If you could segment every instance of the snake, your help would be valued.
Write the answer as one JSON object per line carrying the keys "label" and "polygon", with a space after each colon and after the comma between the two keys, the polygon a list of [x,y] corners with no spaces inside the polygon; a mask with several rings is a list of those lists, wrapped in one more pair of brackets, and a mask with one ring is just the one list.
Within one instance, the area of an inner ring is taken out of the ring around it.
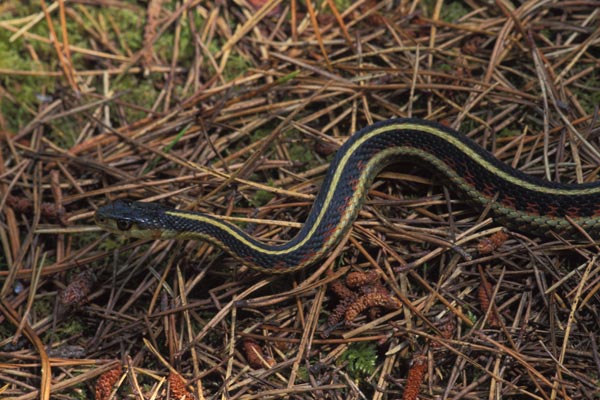
{"label": "snake", "polygon": [[253,237],[236,225],[226,221],[217,215],[169,208],[157,203],[148,203],[130,200],[118,200],[96,209],[95,220],[97,225],[109,231],[136,238],[155,239],[193,239],[206,241],[219,247],[245,265],[266,273],[285,273],[295,271],[315,263],[329,253],[349,231],[365,201],[369,188],[380,171],[394,162],[416,162],[436,172],[472,206],[489,211],[496,222],[508,228],[537,236],[549,236],[553,233],[567,237],[582,235],[584,231],[592,237],[600,237],[600,182],[578,184],[553,182],[525,173],[502,162],[470,138],[450,128],[435,122],[412,118],[399,118],[377,122],[362,129],[350,136],[340,147],[334,156],[305,222],[293,238],[282,244],[267,244]]}

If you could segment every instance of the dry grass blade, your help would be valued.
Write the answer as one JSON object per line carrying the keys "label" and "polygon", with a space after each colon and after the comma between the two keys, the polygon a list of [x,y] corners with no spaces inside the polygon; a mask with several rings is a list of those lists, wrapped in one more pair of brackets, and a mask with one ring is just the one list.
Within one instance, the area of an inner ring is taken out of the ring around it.
{"label": "dry grass blade", "polygon": [[[426,1],[233,1],[138,2],[121,0],[32,2],[6,0],[0,6],[0,397],[14,399],[93,397],[97,377],[112,369],[98,391],[104,396],[151,398],[246,399],[273,397],[368,399],[429,397],[466,398],[588,399],[600,397],[598,339],[600,292],[598,246],[580,226],[582,241],[528,236],[528,232],[507,232],[491,216],[492,209],[476,210],[426,167],[403,160],[377,177],[356,223],[340,244],[317,265],[282,278],[252,271],[207,242],[128,240],[100,232],[93,219],[96,208],[123,197],[205,212],[236,224],[258,240],[277,246],[293,238],[305,221],[335,151],[355,132],[371,122],[406,116],[434,120],[462,131],[505,163],[528,174],[563,183],[600,181],[599,1],[524,1],[516,3],[478,0]],[[534,215],[539,202],[526,205]]]}

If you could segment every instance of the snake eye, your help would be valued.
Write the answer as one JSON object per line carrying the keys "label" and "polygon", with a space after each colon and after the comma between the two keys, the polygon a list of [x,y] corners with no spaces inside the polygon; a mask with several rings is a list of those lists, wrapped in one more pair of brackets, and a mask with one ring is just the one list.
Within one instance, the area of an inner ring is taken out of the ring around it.
{"label": "snake eye", "polygon": [[130,229],[132,226],[132,222],[127,220],[117,220],[116,224],[118,229],[122,231],[126,231]]}

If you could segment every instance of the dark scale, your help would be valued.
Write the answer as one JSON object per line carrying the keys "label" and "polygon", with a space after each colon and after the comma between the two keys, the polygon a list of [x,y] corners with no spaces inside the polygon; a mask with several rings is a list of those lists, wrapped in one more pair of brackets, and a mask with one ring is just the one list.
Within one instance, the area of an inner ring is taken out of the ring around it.
{"label": "dark scale", "polygon": [[[488,170],[470,158],[464,151],[432,133],[425,131],[427,126],[458,140],[461,146],[468,148],[498,170],[520,180],[541,188],[558,189],[571,189],[598,188],[600,183],[574,185],[549,182],[525,174],[499,161],[468,138],[441,125],[421,120],[403,119],[376,123],[356,133],[338,151],[330,165],[339,167],[328,171],[318,195],[304,225],[292,240],[280,246],[266,245],[244,233],[241,229],[231,225],[234,235],[212,223],[201,223],[190,218],[180,217],[168,214],[178,212],[158,205],[119,201],[97,210],[97,221],[116,219],[120,228],[125,232],[131,225],[157,232],[174,231],[182,233],[178,237],[193,236],[193,232],[199,233],[205,239],[217,244],[224,243],[224,248],[231,252],[243,262],[263,268],[270,268],[274,272],[289,270],[303,265],[326,252],[324,245],[327,238],[337,238],[329,244],[335,245],[343,232],[340,223],[342,216],[351,223],[358,212],[360,200],[356,191],[361,175],[368,172],[371,180],[380,169],[399,159],[405,161],[406,156],[432,158],[440,175],[461,180],[491,201],[495,199],[503,207],[496,207],[498,219],[529,230],[527,224],[533,221],[538,227],[537,233],[546,233],[560,221],[562,228],[568,228],[568,223],[563,219],[559,221],[552,219],[567,216],[574,218],[591,216],[600,213],[599,193],[584,195],[565,195],[542,193],[510,182]],[[350,155],[346,165],[342,166],[341,161],[356,142],[373,133],[374,134]],[[284,251],[296,246],[306,238],[306,242],[297,249],[283,254],[269,254],[264,251]],[[383,150],[388,158],[376,166],[372,160]],[[392,129],[382,132],[387,127],[407,124],[415,125],[416,129]],[[513,209],[532,217],[510,219]],[[247,246],[236,239],[235,234],[246,238],[253,246]],[[591,220],[592,229],[598,233],[600,221]],[[325,203],[329,190],[334,190],[330,205]],[[359,187],[366,191],[371,182],[364,181]],[[331,188],[335,175],[340,177],[335,188]],[[210,220],[223,224],[218,218],[204,215]],[[320,212],[327,208],[322,220],[317,221]],[[318,223],[313,233],[309,235],[312,227]],[[476,195],[472,201],[482,201]],[[355,205],[352,209],[348,210],[347,204]],[[395,147],[396,153],[389,152]]]}
{"label": "dark scale", "polygon": [[[567,215],[567,210],[574,204],[580,205],[578,216],[592,216],[600,207],[596,202],[599,194],[583,195],[570,195],[556,196],[551,203],[547,199],[547,195],[515,185],[492,173],[471,159],[459,149],[453,146],[449,146],[445,140],[428,133],[416,131],[406,131],[399,135],[397,131],[392,131],[386,134],[378,135],[375,147],[385,146],[385,142],[405,146],[413,146],[428,152],[443,161],[450,159],[452,163],[445,163],[461,177],[470,177],[466,181],[473,184],[478,191],[483,192],[488,191],[490,187],[494,187],[494,195],[498,194],[498,200],[508,206],[526,213],[532,202],[539,205],[539,214],[544,214],[554,209],[560,210],[555,216],[562,217]],[[599,182],[583,184],[566,184],[547,181],[524,173],[514,169],[494,157],[489,153],[484,151],[468,137],[456,134],[451,130],[443,129],[449,134],[458,139],[465,145],[477,152],[480,156],[503,172],[535,185],[553,189],[592,188],[600,186]],[[436,123],[435,128],[441,129]]]}
{"label": "dark scale", "polygon": [[[543,214],[547,211],[554,208],[562,211],[556,216],[565,216],[572,204],[585,204],[594,196],[557,196],[555,203],[547,203],[543,194],[514,185],[489,171],[474,161],[456,147],[450,145],[443,139],[425,132],[406,130],[401,132],[393,131],[377,135],[365,142],[350,158],[332,197],[335,202],[339,202],[352,196],[354,192],[354,183],[362,171],[356,166],[380,152],[394,146],[417,148],[430,153],[441,161],[452,160],[447,166],[463,177],[468,176],[467,182],[473,184],[478,191],[487,192],[490,198],[497,196],[497,200],[506,206],[521,211],[528,212],[531,208],[532,201],[538,206],[535,214]],[[326,214],[313,235],[301,249],[277,258],[280,263],[295,265],[309,253],[319,250],[322,245],[322,235],[333,226],[337,226],[341,217],[340,212]],[[514,170],[486,152],[482,152],[479,146],[466,137],[455,135],[450,131],[445,130],[472,149],[494,166],[527,182],[550,188],[560,188],[572,186],[542,180]],[[319,211],[323,208],[327,190],[321,190],[308,217],[298,235],[279,249],[289,248],[297,244],[311,228],[315,222]],[[338,152],[331,165],[338,165],[346,149],[370,129],[356,134],[346,142]],[[336,171],[329,171],[322,185],[322,189],[329,188]],[[594,211],[592,206],[585,209]],[[570,208],[573,216],[574,209]]]}

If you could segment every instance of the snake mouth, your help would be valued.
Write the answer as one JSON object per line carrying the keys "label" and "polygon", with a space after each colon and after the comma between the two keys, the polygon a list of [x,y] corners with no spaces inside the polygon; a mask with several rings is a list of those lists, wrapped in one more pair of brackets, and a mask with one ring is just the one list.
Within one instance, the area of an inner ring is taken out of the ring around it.
{"label": "snake mouth", "polygon": [[128,221],[129,225],[129,229],[120,229],[125,226],[121,220],[109,218],[97,212],[94,218],[96,225],[103,229],[113,233],[124,234],[126,235],[133,225],[130,221]]}

